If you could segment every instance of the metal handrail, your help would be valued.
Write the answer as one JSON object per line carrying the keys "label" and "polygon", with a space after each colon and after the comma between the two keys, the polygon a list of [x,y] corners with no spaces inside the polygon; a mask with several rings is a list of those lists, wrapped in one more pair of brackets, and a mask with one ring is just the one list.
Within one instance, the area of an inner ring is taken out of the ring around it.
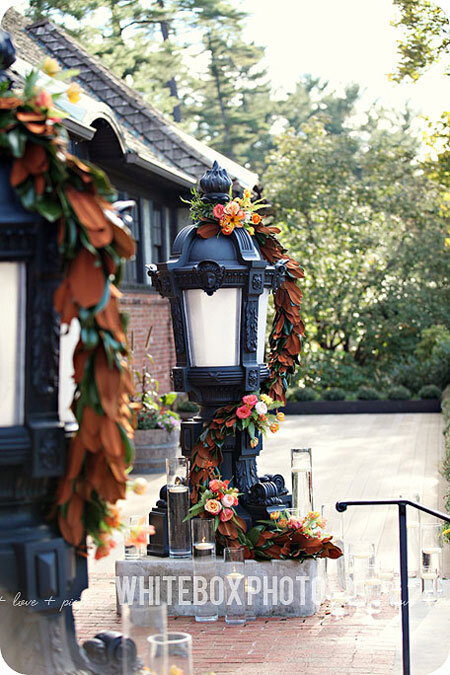
{"label": "metal handrail", "polygon": [[342,512],[346,511],[348,506],[398,505],[399,529],[400,572],[401,590],[402,641],[403,675],[410,675],[411,670],[410,655],[410,636],[409,613],[408,565],[407,554],[407,522],[406,507],[410,506],[442,520],[450,523],[450,515],[442,512],[431,509],[419,503],[405,499],[394,499],[390,500],[339,501],[335,504],[337,512]]}

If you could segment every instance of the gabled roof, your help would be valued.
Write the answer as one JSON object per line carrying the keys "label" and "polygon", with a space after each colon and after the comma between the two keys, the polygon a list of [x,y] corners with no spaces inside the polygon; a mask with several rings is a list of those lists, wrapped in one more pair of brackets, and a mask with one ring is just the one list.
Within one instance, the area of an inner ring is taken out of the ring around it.
{"label": "gabled roof", "polygon": [[33,24],[14,10],[8,9],[1,24],[11,35],[19,57],[36,67],[48,55],[56,58],[62,68],[74,68],[80,70],[76,79],[88,96],[108,107],[122,131],[122,136],[128,148],[139,155],[153,158],[168,169],[185,176],[195,182],[215,159],[235,178],[245,187],[252,187],[257,181],[256,175],[187,134],[153,107],[137,92],[104,66],[99,59],[91,55],[75,40],[52,22],[46,19]]}

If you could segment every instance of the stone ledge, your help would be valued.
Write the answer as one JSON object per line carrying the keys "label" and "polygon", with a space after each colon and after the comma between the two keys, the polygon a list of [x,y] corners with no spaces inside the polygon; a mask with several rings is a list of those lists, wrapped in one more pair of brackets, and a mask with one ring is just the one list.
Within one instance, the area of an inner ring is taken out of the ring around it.
{"label": "stone ledge", "polygon": [[[302,563],[292,560],[274,560],[266,562],[258,562],[250,560],[245,562],[245,573],[255,588],[260,585],[261,590],[253,595],[253,611],[256,616],[269,617],[294,617],[311,616],[317,611],[323,590],[318,571],[318,560],[308,559]],[[138,560],[116,560],[116,593],[117,611],[120,615],[119,590],[129,589],[129,598],[122,596],[123,602],[131,604],[167,602],[170,616],[195,616],[193,585],[194,568],[192,559],[174,559],[149,556]],[[223,578],[225,571],[225,565],[222,560],[216,559],[215,570],[209,575]],[[226,603],[222,602],[218,606],[218,616],[224,616]],[[168,588],[172,585],[172,598],[168,597]],[[172,582],[164,581],[164,577],[174,577]],[[276,595],[270,591],[276,587]]]}

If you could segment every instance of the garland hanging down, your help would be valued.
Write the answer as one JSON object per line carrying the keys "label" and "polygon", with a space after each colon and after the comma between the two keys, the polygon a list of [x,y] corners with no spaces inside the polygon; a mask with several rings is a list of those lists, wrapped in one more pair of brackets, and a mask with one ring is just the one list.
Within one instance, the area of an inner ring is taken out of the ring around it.
{"label": "garland hanging down", "polygon": [[[134,255],[135,246],[131,234],[110,204],[115,194],[104,173],[92,164],[78,159],[67,152],[67,134],[61,122],[64,113],[53,108],[53,96],[36,86],[39,73],[33,70],[26,78],[21,94],[9,92],[7,82],[0,83],[0,150],[2,157],[14,159],[10,180],[25,209],[40,214],[56,228],[64,280],[54,294],[54,308],[61,316],[61,323],[69,326],[74,318],[79,320],[81,332],[73,357],[75,392],[72,409],[80,428],[70,443],[66,473],[59,483],[55,508],[61,533],[67,541],[81,549],[85,534],[91,535],[97,547],[97,557],[107,554],[112,544],[111,531],[119,525],[118,513],[112,504],[126,495],[126,470],[132,459],[132,439],[136,404],[131,402],[133,380],[127,363],[128,351],[125,335],[125,318],[119,311],[119,285],[124,258]],[[73,103],[80,97],[78,85],[72,85],[64,92]]]}
{"label": "garland hanging down", "polygon": [[[220,504],[211,487],[221,483],[220,470],[223,443],[228,435],[236,435],[237,431],[249,433],[251,447],[257,447],[259,434],[278,430],[278,422],[285,418],[280,411],[275,416],[269,412],[286,403],[285,392],[298,364],[304,328],[300,315],[302,294],[297,281],[304,276],[299,263],[291,257],[276,237],[281,228],[264,224],[258,211],[264,207],[260,200],[252,203],[250,190],[245,190],[242,198],[237,197],[226,204],[206,204],[195,189],[189,203],[192,218],[197,225],[197,235],[203,238],[223,235],[229,237],[236,227],[242,227],[257,240],[263,258],[271,264],[284,260],[286,267],[286,278],[274,295],[275,313],[269,339],[268,363],[270,375],[262,393],[257,392],[244,396],[241,401],[224,406],[217,410],[212,420],[205,425],[191,456],[192,505],[189,516],[215,517],[218,545],[223,546],[244,546],[246,557],[261,560],[276,558],[292,558],[300,560],[310,557],[339,557],[343,552],[331,542],[332,537],[325,534],[323,527],[319,527],[320,515],[313,512],[299,520],[278,512],[272,521],[263,522],[247,532],[245,523],[232,509]],[[210,510],[212,506],[218,510],[215,514]]]}

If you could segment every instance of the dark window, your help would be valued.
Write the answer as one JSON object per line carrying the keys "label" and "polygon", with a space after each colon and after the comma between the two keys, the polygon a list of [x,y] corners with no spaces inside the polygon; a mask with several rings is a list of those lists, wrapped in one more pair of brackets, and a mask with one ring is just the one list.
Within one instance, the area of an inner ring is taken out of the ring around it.
{"label": "dark window", "polygon": [[160,204],[153,203],[151,218],[151,224],[152,232],[151,230],[152,252],[152,263],[162,262],[165,258],[165,248],[164,244],[165,234],[165,216],[164,209]]}
{"label": "dark window", "polygon": [[70,137],[69,144],[69,152],[77,157],[81,159],[89,160],[89,146],[87,142],[80,140],[76,140]]}
{"label": "dark window", "polygon": [[117,197],[121,200],[135,199],[136,204],[131,213],[133,219],[133,223],[131,229],[134,238],[136,242],[136,254],[134,260],[128,260],[125,264],[124,282],[132,284],[144,284],[144,267],[142,247],[142,212],[140,199],[121,191]]}

